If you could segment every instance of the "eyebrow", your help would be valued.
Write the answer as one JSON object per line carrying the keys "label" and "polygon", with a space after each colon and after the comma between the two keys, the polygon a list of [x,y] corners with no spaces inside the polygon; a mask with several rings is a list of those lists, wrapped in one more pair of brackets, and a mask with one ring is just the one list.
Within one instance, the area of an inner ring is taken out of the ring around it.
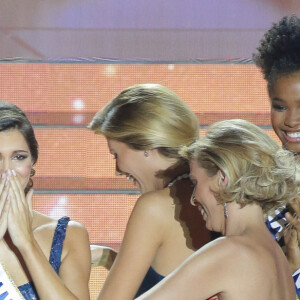
{"label": "eyebrow", "polygon": [[14,154],[19,153],[25,153],[29,154],[30,152],[31,151],[23,150],[17,150],[13,151]]}
{"label": "eyebrow", "polygon": [[274,101],[279,102],[284,102],[285,104],[285,100],[277,97],[272,97],[271,100],[271,102],[276,102]]}
{"label": "eyebrow", "polygon": [[[284,99],[276,97],[272,97],[271,100],[271,101],[284,102],[285,104],[286,101]],[[300,104],[300,99],[297,99],[296,102]]]}

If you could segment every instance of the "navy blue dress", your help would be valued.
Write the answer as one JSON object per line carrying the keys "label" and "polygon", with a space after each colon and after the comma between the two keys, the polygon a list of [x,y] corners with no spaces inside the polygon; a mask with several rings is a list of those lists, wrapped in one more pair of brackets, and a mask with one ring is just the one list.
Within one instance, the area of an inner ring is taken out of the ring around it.
{"label": "navy blue dress", "polygon": [[[60,265],[61,265],[61,256],[63,245],[63,243],[65,239],[66,231],[70,218],[68,217],[63,217],[58,220],[58,222],[54,234],[50,254],[49,261],[54,270],[58,273]],[[25,284],[18,287],[25,300],[38,300],[39,298],[33,283],[29,282]]]}
{"label": "navy blue dress", "polygon": [[157,273],[150,265],[150,267],[142,282],[136,295],[135,294],[135,298],[136,298],[144,293],[150,289],[163,279],[165,277]]}

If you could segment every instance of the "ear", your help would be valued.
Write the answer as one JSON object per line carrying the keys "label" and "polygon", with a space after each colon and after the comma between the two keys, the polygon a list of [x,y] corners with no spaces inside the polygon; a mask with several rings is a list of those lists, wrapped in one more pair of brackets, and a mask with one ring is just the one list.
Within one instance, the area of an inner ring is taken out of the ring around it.
{"label": "ear", "polygon": [[228,178],[225,173],[221,170],[220,169],[217,173],[218,178],[219,182],[219,186],[226,186],[228,183]]}

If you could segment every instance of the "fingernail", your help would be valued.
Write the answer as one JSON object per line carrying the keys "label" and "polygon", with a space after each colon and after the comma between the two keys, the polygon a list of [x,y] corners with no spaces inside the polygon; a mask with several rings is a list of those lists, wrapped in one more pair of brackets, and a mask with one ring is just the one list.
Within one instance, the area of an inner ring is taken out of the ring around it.
{"label": "fingernail", "polygon": [[12,173],[15,177],[16,175],[16,174],[15,170],[12,170]]}
{"label": "fingernail", "polygon": [[11,177],[12,173],[10,169],[8,169],[7,173],[8,171],[8,175],[10,175]]}

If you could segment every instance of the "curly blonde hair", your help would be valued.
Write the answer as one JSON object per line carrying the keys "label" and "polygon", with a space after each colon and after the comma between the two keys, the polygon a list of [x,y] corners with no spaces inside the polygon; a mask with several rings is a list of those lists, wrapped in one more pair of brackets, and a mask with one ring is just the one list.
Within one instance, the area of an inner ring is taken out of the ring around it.
{"label": "curly blonde hair", "polygon": [[210,126],[205,137],[201,138],[190,146],[183,148],[181,152],[182,156],[188,159],[196,159],[200,167],[204,168],[209,176],[213,176],[220,170],[228,177],[228,183],[225,187],[220,189],[218,200],[220,203],[231,202],[233,201],[238,203],[242,206],[254,203],[260,205],[265,213],[285,205],[300,193],[300,187],[299,182],[300,176],[300,165],[292,152],[282,149],[278,143],[274,140],[262,129],[250,122],[240,119],[232,119],[217,122]]}

